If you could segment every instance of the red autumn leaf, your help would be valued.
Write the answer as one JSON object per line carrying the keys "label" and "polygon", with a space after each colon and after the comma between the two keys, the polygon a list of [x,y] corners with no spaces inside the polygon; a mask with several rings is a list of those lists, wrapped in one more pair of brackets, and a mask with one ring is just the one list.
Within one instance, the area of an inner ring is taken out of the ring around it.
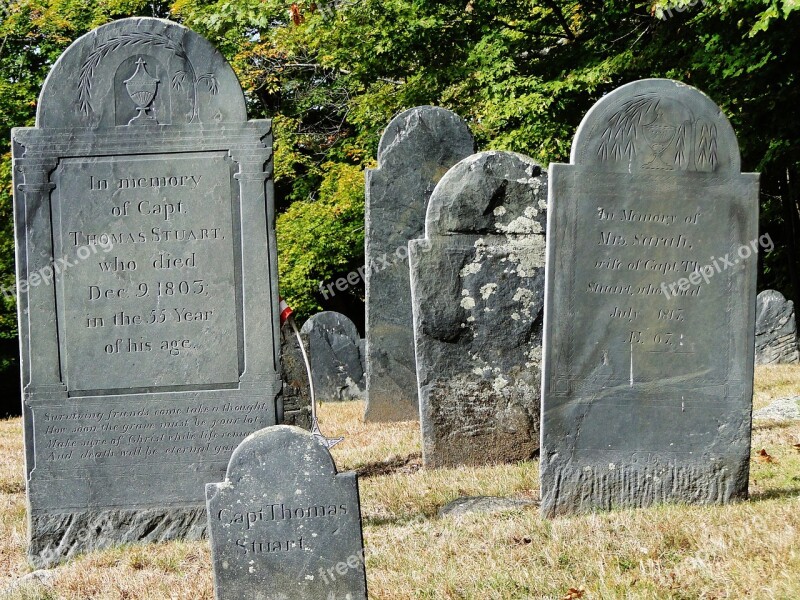
{"label": "red autumn leaf", "polygon": [[561,600],[578,600],[584,597],[585,591],[583,587],[578,588],[570,587],[566,595]]}
{"label": "red autumn leaf", "polygon": [[767,463],[775,463],[777,462],[763,447],[756,456],[756,460]]}

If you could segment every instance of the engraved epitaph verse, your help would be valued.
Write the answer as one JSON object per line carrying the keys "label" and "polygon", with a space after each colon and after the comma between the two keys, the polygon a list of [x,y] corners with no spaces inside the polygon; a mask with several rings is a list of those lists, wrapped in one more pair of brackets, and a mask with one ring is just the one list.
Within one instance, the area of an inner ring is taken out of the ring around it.
{"label": "engraved epitaph verse", "polygon": [[[59,306],[65,342],[62,364],[70,392],[181,386],[189,382],[195,385],[216,385],[237,382],[239,373],[235,287],[234,238],[232,228],[233,208],[229,162],[220,152],[173,157],[123,157],[63,160],[55,173],[54,232],[56,256],[65,256],[75,263],[59,286]],[[82,345],[70,344],[72,339],[82,339]]]}
{"label": "engraved epitaph verse", "polygon": [[758,174],[742,173],[737,142],[729,122],[709,98],[682,83],[654,79],[630,83],[603,97],[584,118],[574,140],[570,164],[550,164],[550,179],[541,448],[542,512],[547,516],[622,506],[643,507],[659,502],[721,503],[747,496],[752,396],[755,289],[759,241],[757,228]]}
{"label": "engraved epitaph verse", "polygon": [[[718,331],[727,326],[729,316],[725,310],[732,271],[716,273],[700,280],[700,270],[734,251],[729,242],[731,222],[724,190],[709,185],[701,192],[679,184],[669,191],[661,191],[645,184],[623,196],[618,193],[621,181],[608,185],[596,185],[593,190],[572,190],[577,215],[577,239],[590,242],[576,245],[573,255],[575,278],[570,290],[570,305],[575,307],[575,318],[586,325],[582,335],[603,342],[589,346],[588,354],[576,353],[572,370],[559,374],[569,377],[571,386],[587,379],[599,364],[607,368],[600,376],[604,385],[633,385],[670,379],[680,388],[723,383],[726,378],[728,350],[724,343],[713,353],[697,350],[708,342],[699,334],[707,326]],[[635,182],[625,181],[627,187],[637,186]],[[707,310],[709,304],[720,310]],[[674,391],[680,401],[680,389]]]}

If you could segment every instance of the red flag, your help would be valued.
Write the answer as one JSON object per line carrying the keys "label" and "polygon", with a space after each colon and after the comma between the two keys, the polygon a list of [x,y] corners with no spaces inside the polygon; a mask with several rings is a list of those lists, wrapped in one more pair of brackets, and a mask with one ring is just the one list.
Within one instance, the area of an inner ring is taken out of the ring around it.
{"label": "red flag", "polygon": [[288,319],[293,313],[293,310],[291,309],[283,298],[279,296],[280,323],[281,327]]}

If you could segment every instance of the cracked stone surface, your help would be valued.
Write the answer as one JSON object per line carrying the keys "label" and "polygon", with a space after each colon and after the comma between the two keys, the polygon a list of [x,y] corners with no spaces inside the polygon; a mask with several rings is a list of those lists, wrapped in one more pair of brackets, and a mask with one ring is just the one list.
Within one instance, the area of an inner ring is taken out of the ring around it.
{"label": "cracked stone surface", "polygon": [[534,458],[539,447],[540,368],[543,306],[547,179],[539,164],[520,154],[490,151],[473,155],[459,162],[440,180],[430,200],[426,221],[426,237],[410,242],[411,281],[423,445],[423,462],[426,467],[490,464]]}

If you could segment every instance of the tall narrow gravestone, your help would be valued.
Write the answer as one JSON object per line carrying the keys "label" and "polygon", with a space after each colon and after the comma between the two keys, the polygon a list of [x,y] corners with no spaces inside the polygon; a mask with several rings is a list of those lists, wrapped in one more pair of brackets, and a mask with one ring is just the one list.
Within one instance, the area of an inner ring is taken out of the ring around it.
{"label": "tall narrow gravestone", "polygon": [[297,428],[282,425],[260,431],[247,438],[232,455],[224,482],[208,484],[206,488],[216,600],[367,600],[360,510],[356,474],[352,472],[338,474],[328,449],[319,444],[311,434]]}
{"label": "tall narrow gravestone", "polygon": [[233,449],[250,433],[275,423],[280,378],[270,121],[247,121],[243,93],[231,67],[207,41],[177,23],[138,17],[112,22],[81,37],[57,60],[41,92],[35,128],[13,130],[16,244],[31,562],[46,566],[74,553],[114,543],[200,537],[205,533],[204,484],[221,478]]}
{"label": "tall narrow gravestone", "polygon": [[420,237],[423,233],[427,202],[436,184],[450,167],[474,152],[474,141],[464,121],[452,112],[440,108],[425,106],[407,110],[393,119],[384,131],[378,150],[379,167],[366,173],[365,253],[368,266],[366,280],[366,378],[367,404],[364,418],[370,422],[413,420],[419,416],[414,351],[412,314],[407,254],[407,241]]}
{"label": "tall narrow gravestone", "polygon": [[425,238],[410,242],[410,263],[424,464],[429,467],[495,463],[531,459],[539,449],[542,317],[545,279],[546,177],[539,165],[523,155],[504,152],[483,152],[462,160],[445,175],[435,189],[428,206]]}
{"label": "tall narrow gravestone", "polygon": [[640,507],[659,502],[720,503],[747,496],[753,375],[755,289],[759,240],[757,232],[758,174],[741,173],[737,140],[727,119],[710,99],[690,86],[667,80],[642,80],[621,87],[600,100],[584,118],[572,145],[571,164],[551,164],[544,350],[541,468],[543,514],[548,516],[616,506]]}

